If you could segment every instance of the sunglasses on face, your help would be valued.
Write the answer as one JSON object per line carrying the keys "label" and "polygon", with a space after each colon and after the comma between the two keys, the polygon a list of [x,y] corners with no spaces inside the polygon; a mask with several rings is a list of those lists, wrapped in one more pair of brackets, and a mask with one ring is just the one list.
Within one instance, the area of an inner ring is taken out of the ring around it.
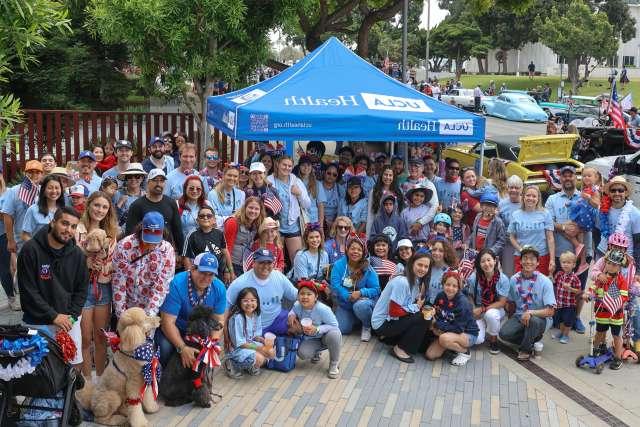
{"label": "sunglasses on face", "polygon": [[199,214],[198,217],[198,219],[211,219],[215,216],[212,214]]}
{"label": "sunglasses on face", "polygon": [[446,169],[454,171],[459,171],[460,169],[460,167],[457,167],[451,166]]}
{"label": "sunglasses on face", "polygon": [[208,160],[219,160],[219,156],[217,155],[207,155],[206,158]]}
{"label": "sunglasses on face", "polygon": [[625,193],[626,191],[626,189],[624,188],[610,188],[609,191],[611,193]]}
{"label": "sunglasses on face", "polygon": [[187,191],[202,191],[202,188],[200,187],[187,187]]}
{"label": "sunglasses on face", "polygon": [[330,176],[337,177],[338,175],[337,173],[333,172],[325,172],[325,175]]}
{"label": "sunglasses on face", "polygon": [[348,230],[351,228],[348,226],[339,225],[336,227],[340,230]]}

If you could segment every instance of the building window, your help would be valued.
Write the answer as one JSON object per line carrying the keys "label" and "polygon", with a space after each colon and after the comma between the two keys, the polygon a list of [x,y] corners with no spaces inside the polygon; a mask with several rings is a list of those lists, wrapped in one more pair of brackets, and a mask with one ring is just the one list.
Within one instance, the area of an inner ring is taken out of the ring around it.
{"label": "building window", "polygon": [[634,66],[635,57],[633,56],[623,56],[623,65],[626,66]]}

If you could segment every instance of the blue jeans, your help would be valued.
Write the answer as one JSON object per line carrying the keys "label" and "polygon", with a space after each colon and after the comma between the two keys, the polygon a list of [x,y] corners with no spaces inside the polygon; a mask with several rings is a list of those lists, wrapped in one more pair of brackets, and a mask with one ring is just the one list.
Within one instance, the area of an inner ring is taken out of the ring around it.
{"label": "blue jeans", "polygon": [[176,350],[174,346],[164,335],[161,330],[161,328],[157,328],[155,334],[154,340],[160,351],[160,364],[165,368],[171,357]]}
{"label": "blue jeans", "polygon": [[371,320],[373,309],[375,305],[375,301],[371,299],[360,299],[354,303],[351,309],[346,308],[342,306],[338,306],[336,313],[336,317],[338,321],[340,330],[342,334],[349,334],[353,329],[355,323],[361,323],[363,328],[371,328]]}
{"label": "blue jeans", "polygon": [[8,298],[14,296],[13,278],[10,272],[10,254],[7,249],[7,237],[6,233],[0,236],[0,281],[3,288]]}

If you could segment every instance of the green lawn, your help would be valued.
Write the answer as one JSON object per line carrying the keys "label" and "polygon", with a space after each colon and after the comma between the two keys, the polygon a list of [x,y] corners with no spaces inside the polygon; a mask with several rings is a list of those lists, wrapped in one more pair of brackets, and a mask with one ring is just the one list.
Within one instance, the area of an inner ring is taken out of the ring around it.
{"label": "green lawn", "polygon": [[[533,89],[538,86],[542,87],[545,83],[549,83],[552,89],[552,100],[556,100],[557,89],[560,84],[560,80],[558,76],[538,76],[531,80],[526,76],[517,77],[513,75],[463,75],[461,79],[463,86],[467,88],[472,88],[479,84],[485,91],[491,80],[495,80],[496,88],[499,89],[502,83],[506,83],[508,89],[521,90]],[[586,83],[578,91],[577,95],[592,96],[610,92],[609,84],[606,79],[593,79]],[[634,103],[640,101],[640,81],[632,81],[622,90],[618,84],[618,94],[620,99],[631,91]],[[571,82],[565,81],[565,95],[571,88]]]}

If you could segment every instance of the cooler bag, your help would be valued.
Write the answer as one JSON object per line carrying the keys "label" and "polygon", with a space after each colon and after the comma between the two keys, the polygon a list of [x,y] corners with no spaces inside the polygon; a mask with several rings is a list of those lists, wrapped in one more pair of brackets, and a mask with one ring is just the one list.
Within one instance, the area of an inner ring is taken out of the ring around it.
{"label": "cooler bag", "polygon": [[275,343],[276,357],[268,361],[266,365],[267,369],[275,370],[283,372],[289,372],[295,368],[297,353],[300,343],[300,338],[296,336],[276,336]]}

